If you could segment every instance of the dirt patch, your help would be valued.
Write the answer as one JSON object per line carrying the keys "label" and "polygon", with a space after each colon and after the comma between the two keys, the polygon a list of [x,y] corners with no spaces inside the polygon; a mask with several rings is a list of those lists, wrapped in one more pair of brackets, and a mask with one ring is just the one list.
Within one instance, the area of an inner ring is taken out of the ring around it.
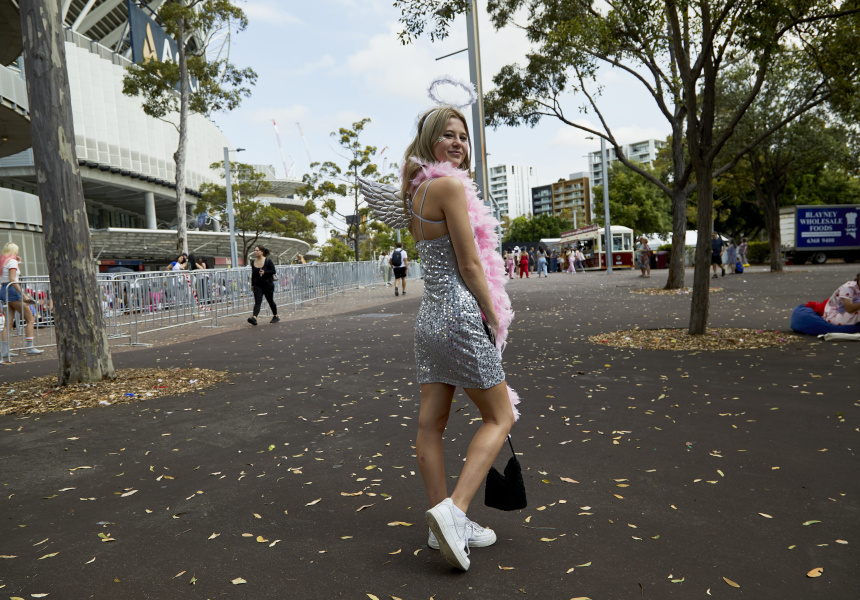
{"label": "dirt patch", "polygon": [[589,341],[616,347],[652,350],[680,350],[687,351],[745,349],[756,349],[780,346],[801,341],[804,337],[789,333],[775,331],[735,328],[709,328],[704,335],[690,335],[686,329],[633,330],[612,332],[590,336]]}
{"label": "dirt patch", "polygon": [[123,369],[116,372],[116,380],[58,387],[56,375],[39,377],[3,384],[0,388],[0,415],[11,414],[29,414],[73,410],[84,408],[137,402],[165,396],[173,396],[203,390],[229,378],[229,372],[195,368],[185,369],[148,368],[144,369]]}

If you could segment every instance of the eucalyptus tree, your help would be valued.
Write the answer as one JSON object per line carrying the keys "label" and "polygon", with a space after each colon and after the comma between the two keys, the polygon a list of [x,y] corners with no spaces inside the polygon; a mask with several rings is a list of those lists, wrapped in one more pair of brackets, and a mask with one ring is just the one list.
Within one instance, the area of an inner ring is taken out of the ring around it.
{"label": "eucalyptus tree", "polygon": [[63,26],[57,2],[52,0],[21,0],[19,4],[23,38],[23,51],[35,166],[53,305],[58,357],[58,385],[115,379],[115,376],[92,253],[82,186],[75,150],[70,88],[67,69]]}
{"label": "eucalyptus tree", "polygon": [[[673,249],[683,248],[686,229],[686,204],[689,194],[696,192],[698,240],[695,263],[703,267],[709,263],[713,208],[713,178],[731,169],[741,156],[779,128],[836,95],[847,98],[857,86],[858,0],[600,0],[489,0],[487,9],[495,28],[519,27],[533,46],[522,64],[505,65],[493,78],[496,88],[487,94],[485,106],[488,125],[535,125],[544,117],[555,118],[568,125],[605,139],[623,164],[658,187],[673,200]],[[603,108],[599,78],[604,69],[618,69],[634,80],[652,98],[671,129],[673,169],[669,181],[665,183],[625,156]],[[758,93],[775,57],[788,48],[800,52],[816,82],[787,116],[719,165],[715,160]],[[394,0],[402,12],[402,41],[406,43],[425,32],[433,39],[445,37],[454,18],[472,7],[472,0]],[[748,60],[755,68],[753,82],[746,96],[741,98],[721,127],[715,127],[715,91],[717,79],[722,70],[739,60]],[[691,334],[705,333],[709,303],[709,279],[706,267],[695,271],[689,328]],[[676,250],[672,255],[667,288],[683,286],[683,254]],[[582,114],[595,114],[599,126],[592,126],[582,119]],[[574,94],[581,102],[570,107],[567,95]]]}
{"label": "eucalyptus tree", "polygon": [[[315,162],[311,164],[312,173],[303,175],[304,186],[298,193],[320,203],[319,214],[334,228],[345,235],[346,240],[352,243],[355,260],[360,260],[359,243],[361,234],[365,231],[371,212],[364,201],[357,184],[357,176],[387,182],[391,180],[391,176],[382,176],[373,160],[378,152],[375,146],[362,145],[360,138],[363,131],[370,122],[370,118],[365,118],[353,123],[351,129],[343,128],[331,133],[331,137],[336,140],[339,147],[338,154],[348,163],[343,167],[335,161]],[[351,215],[338,207],[337,198],[350,199]]]}
{"label": "eucalyptus tree", "polygon": [[[848,131],[825,106],[818,106],[780,128],[743,155],[737,167],[725,175],[739,189],[746,190],[762,213],[770,247],[770,268],[774,273],[783,271],[779,217],[780,206],[797,203],[784,197],[792,183],[827,166],[845,172],[857,168],[857,157],[851,154],[848,144]],[[756,98],[737,125],[733,136],[723,148],[723,154],[731,156],[777,122],[783,121],[810,92],[809,86],[816,84],[802,62],[798,62],[794,53],[784,52],[775,61]],[[749,93],[749,88],[754,82],[752,65],[745,62],[726,72],[717,83],[717,123],[730,116],[732,106]]]}
{"label": "eucalyptus tree", "polygon": [[[251,68],[239,69],[228,58],[207,58],[207,44],[218,34],[231,30],[242,31],[247,25],[247,16],[234,0],[165,0],[158,10],[158,20],[165,30],[177,43],[177,60],[152,58],[129,66],[123,82],[123,94],[144,97],[143,109],[146,114],[175,126],[179,135],[178,147],[174,154],[178,228],[177,252],[187,252],[187,233],[185,191],[185,166],[188,138],[188,117],[190,112],[208,115],[214,112],[234,110],[250,92],[249,85],[255,84],[257,75]],[[178,112],[178,125],[167,117]],[[191,89],[191,78],[196,80],[196,90]]]}

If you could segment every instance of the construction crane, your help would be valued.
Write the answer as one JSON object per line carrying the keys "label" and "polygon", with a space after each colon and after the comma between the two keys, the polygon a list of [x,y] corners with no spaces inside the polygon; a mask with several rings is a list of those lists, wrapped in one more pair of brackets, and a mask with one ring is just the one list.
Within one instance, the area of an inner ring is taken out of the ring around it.
{"label": "construction crane", "polygon": [[[387,156],[383,161],[382,171],[381,172],[381,176],[384,176],[385,174],[387,160]],[[382,150],[379,154],[379,156],[382,156],[387,148],[387,146],[382,149]]]}
{"label": "construction crane", "polygon": [[313,163],[307,142],[301,126],[300,122],[296,122],[297,125],[304,144],[309,161],[309,163]]}
{"label": "construction crane", "polygon": [[277,141],[285,172],[285,178],[289,179],[291,176],[293,167],[295,166],[295,162],[291,158],[292,166],[288,169],[279,133],[275,119],[272,119]]}

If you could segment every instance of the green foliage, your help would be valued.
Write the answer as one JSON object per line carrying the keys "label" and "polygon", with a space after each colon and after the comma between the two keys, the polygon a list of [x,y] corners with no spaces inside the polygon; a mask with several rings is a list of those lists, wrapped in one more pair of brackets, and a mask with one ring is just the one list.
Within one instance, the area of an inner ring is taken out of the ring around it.
{"label": "green foliage", "polygon": [[770,251],[768,242],[754,241],[748,242],[747,258],[750,264],[760,264],[767,263],[770,259]]}
{"label": "green foliage", "polygon": [[[256,82],[257,74],[250,68],[240,69],[224,58],[207,62],[205,55],[205,44],[194,47],[185,46],[188,77],[197,79],[198,89],[190,92],[188,109],[192,112],[203,114],[234,110],[244,98],[250,96],[249,86]],[[158,11],[158,18],[167,33],[176,40],[182,37],[188,38],[188,32],[196,32],[200,38],[207,39],[215,32],[230,28],[238,32],[244,30],[247,25],[247,19],[243,11],[230,0],[166,0]],[[164,120],[170,113],[179,111],[181,98],[176,92],[182,76],[179,63],[172,61],[160,61],[154,58],[145,62],[129,66],[123,80],[123,94],[134,97],[143,96],[143,110],[147,115]]]}
{"label": "green foliage", "polygon": [[[641,177],[619,162],[613,162],[609,169],[609,192],[610,220],[613,225],[620,225],[632,228],[636,234],[654,234],[665,235],[672,230],[671,201],[657,186]],[[602,186],[594,187],[595,198],[603,198]],[[603,219],[598,216],[593,220],[602,225]],[[649,166],[642,165],[643,169],[654,172]]]}
{"label": "green foliage", "polygon": [[[265,175],[254,169],[252,165],[231,162],[231,189],[233,197],[234,219],[235,228],[242,241],[241,257],[247,257],[261,235],[272,234],[300,239],[312,244],[317,243],[314,235],[315,225],[300,212],[280,210],[257,199],[261,195],[271,191],[271,183],[265,179]],[[195,214],[207,213],[218,216],[222,223],[228,223],[226,195],[226,186],[204,182],[201,186],[202,197],[195,207]],[[212,169],[220,171],[223,178],[223,164],[219,162],[211,165]]]}
{"label": "green foliage", "polygon": [[348,262],[351,257],[351,250],[349,246],[339,238],[333,230],[332,235],[328,241],[320,247],[320,262]]}
{"label": "green foliage", "polygon": [[572,222],[547,214],[542,214],[536,217],[530,215],[517,217],[511,221],[502,241],[527,242],[538,242],[544,238],[559,238],[562,232],[572,229]]}
{"label": "green foliage", "polygon": [[[311,163],[312,172],[303,176],[304,185],[297,193],[320,203],[320,214],[326,222],[344,235],[353,248],[355,260],[359,260],[361,237],[366,234],[370,210],[366,207],[357,185],[357,176],[387,182],[391,180],[392,176],[381,177],[378,169],[373,160],[377,153],[376,146],[362,146],[360,135],[371,119],[365,118],[352,124],[352,129],[342,128],[331,134],[345,154],[348,164],[344,167],[333,161]],[[352,214],[347,214],[338,209],[337,198],[352,198]]]}
{"label": "green foliage", "polygon": [[[365,234],[360,245],[360,254],[361,260],[374,260],[380,253],[391,254],[396,246],[397,237],[396,231],[380,221],[370,221],[366,224]],[[409,259],[414,261],[418,258],[415,240],[408,230],[401,230],[401,241]]]}
{"label": "green foliage", "polygon": [[[736,168],[716,181],[715,224],[721,232],[754,236],[763,227],[770,238],[779,244],[779,207],[805,203],[824,203],[826,198],[834,203],[850,202],[854,197],[847,172],[856,169],[857,161],[849,150],[847,129],[836,121],[830,113],[820,106],[809,110],[767,136],[777,123],[788,119],[805,98],[814,93],[817,82],[810,74],[798,51],[787,50],[775,57],[758,94],[735,128],[734,135],[722,149],[726,157],[742,154],[744,147],[752,148],[740,158]],[[732,118],[736,104],[749,95],[756,66],[748,58],[724,70],[717,84],[717,123],[722,126]],[[773,270],[783,270],[778,257],[770,263]]]}

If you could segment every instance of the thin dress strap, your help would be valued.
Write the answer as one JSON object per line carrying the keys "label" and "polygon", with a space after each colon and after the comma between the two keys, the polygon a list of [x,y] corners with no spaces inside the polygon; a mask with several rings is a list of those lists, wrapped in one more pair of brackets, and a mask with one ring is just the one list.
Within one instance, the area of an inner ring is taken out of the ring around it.
{"label": "thin dress strap", "polygon": [[[416,214],[413,209],[413,214],[418,217],[419,221],[419,227],[421,232],[421,236],[422,240],[426,239],[423,230],[423,223],[426,219],[421,216],[423,213],[423,205],[426,198],[426,194],[428,189],[430,185],[435,178],[428,181],[423,194],[421,204],[419,208],[419,212]],[[437,223],[437,222],[429,221],[427,222]],[[439,223],[444,222],[444,220],[438,222]]]}

